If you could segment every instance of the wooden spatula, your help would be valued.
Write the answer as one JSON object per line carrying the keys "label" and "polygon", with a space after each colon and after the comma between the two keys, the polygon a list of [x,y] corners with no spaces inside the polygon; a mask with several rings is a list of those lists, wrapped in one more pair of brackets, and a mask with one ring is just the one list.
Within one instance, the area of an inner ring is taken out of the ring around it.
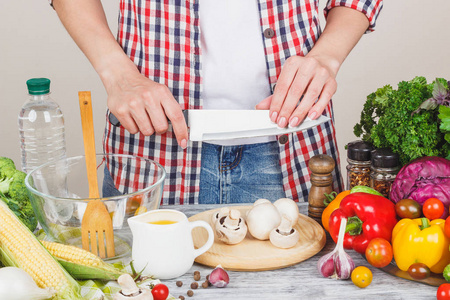
{"label": "wooden spatula", "polygon": [[95,141],[92,110],[91,95],[89,91],[79,92],[79,100],[81,117],[86,161],[87,175],[89,187],[89,198],[95,198],[89,202],[87,206],[81,223],[82,239],[82,245],[84,249],[98,255],[102,258],[115,256],[113,227],[111,218],[105,205],[101,202],[99,194],[97,176],[97,168],[95,148]]}

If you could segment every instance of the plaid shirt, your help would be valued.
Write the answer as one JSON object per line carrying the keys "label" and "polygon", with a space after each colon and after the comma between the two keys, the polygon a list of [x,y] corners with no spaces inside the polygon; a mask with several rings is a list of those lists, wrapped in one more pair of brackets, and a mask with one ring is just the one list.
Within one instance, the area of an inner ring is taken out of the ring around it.
{"label": "plaid shirt", "polygon": [[[167,85],[183,109],[202,109],[202,79],[199,14],[199,1],[164,0],[120,0],[118,41],[126,53],[137,66],[141,73],[154,81]],[[122,127],[114,127],[107,121],[104,139],[104,152],[109,153],[131,154],[145,157],[155,160],[164,166],[167,172],[163,195],[162,204],[195,204],[198,200],[201,163],[201,142],[188,142],[188,148],[184,150],[178,146],[171,127],[164,135],[156,134],[146,137],[139,133],[132,135]],[[287,58],[294,55],[304,56],[309,52],[319,37],[321,31],[319,23],[318,0],[258,0],[261,25],[261,35],[264,45],[270,85],[273,88],[281,71],[282,65]],[[334,181],[334,189],[340,191],[343,187],[339,165],[340,161],[335,134],[334,120],[302,132],[289,134],[286,143],[279,143],[281,169],[286,196],[297,201],[307,201],[308,193],[311,186],[308,162],[311,157],[317,154],[328,154],[336,160],[336,167],[333,173]],[[329,0],[324,13],[337,6],[346,6],[364,13],[370,22],[369,32],[375,27],[376,19],[382,7],[382,0]],[[331,101],[324,113],[333,119]],[[268,29],[273,30],[274,34],[266,34]],[[113,168],[111,172],[114,179],[116,172]],[[136,175],[135,180],[144,185]]]}

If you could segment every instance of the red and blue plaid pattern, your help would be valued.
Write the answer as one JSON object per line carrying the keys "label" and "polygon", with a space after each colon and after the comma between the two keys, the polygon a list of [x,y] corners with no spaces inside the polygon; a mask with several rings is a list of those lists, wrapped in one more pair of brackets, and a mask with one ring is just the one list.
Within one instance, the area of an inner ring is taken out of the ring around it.
{"label": "red and blue plaid pattern", "polygon": [[[126,53],[137,66],[142,74],[155,81],[168,86],[182,109],[202,109],[201,93],[202,89],[199,13],[199,1],[161,0],[120,0],[118,41]],[[148,137],[138,134],[132,135],[122,127],[114,127],[107,120],[104,139],[104,152],[109,153],[131,154],[145,157],[155,160],[164,166],[167,172],[163,195],[162,204],[195,204],[198,198],[201,162],[201,142],[189,142],[187,149],[183,150],[178,146],[171,128],[164,134],[155,134]],[[261,34],[264,44],[270,83],[272,87],[276,84],[282,65],[287,58],[294,55],[306,55],[311,49],[321,33],[318,12],[318,0],[299,0],[295,1],[281,0],[258,0],[261,23]],[[280,144],[280,162],[283,174],[286,196],[298,201],[307,201],[310,186],[308,162],[313,155],[326,153],[336,160],[336,168],[333,173],[335,190],[342,190],[343,186],[339,165],[339,156],[335,134],[334,122],[330,121],[315,128],[290,135],[287,144]],[[382,7],[382,0],[329,0],[325,12],[336,6],[346,6],[360,11],[366,15],[370,22],[369,31],[374,29],[376,19]],[[263,33],[266,28],[274,29],[274,37],[266,38]],[[331,103],[323,114],[333,117]],[[116,172],[111,170],[113,180]]]}

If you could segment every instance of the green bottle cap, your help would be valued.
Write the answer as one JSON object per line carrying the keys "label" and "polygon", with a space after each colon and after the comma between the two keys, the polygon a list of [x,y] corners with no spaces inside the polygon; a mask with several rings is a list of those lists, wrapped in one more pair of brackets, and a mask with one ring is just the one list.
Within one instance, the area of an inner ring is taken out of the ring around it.
{"label": "green bottle cap", "polygon": [[30,79],[26,82],[28,89],[30,95],[37,95],[48,94],[50,91],[50,80],[46,78],[34,78]]}

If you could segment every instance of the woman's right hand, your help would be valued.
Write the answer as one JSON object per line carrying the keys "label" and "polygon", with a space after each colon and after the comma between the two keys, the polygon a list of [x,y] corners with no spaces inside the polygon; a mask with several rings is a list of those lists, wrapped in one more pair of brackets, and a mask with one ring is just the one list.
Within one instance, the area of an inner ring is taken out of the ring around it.
{"label": "woman's right hand", "polygon": [[156,133],[161,134],[166,132],[169,126],[168,121],[172,123],[173,129],[179,145],[184,149],[186,149],[188,137],[187,125],[179,103],[174,98],[167,86],[160,84],[149,79],[144,76],[134,67],[125,72],[122,68],[116,79],[103,79],[108,95],[107,104],[110,111],[120,122],[122,126],[132,134],[139,132],[146,136]]}

